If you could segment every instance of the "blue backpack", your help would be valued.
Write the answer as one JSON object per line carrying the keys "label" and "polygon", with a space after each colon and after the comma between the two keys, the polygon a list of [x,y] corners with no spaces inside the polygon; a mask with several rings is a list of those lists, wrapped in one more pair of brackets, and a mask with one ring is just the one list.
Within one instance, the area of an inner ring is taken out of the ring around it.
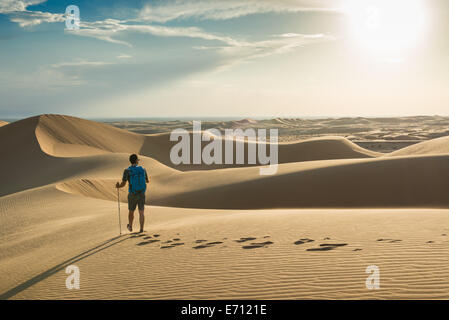
{"label": "blue backpack", "polygon": [[131,166],[128,168],[129,172],[129,192],[135,194],[143,192],[145,192],[146,188],[145,170],[140,166]]}

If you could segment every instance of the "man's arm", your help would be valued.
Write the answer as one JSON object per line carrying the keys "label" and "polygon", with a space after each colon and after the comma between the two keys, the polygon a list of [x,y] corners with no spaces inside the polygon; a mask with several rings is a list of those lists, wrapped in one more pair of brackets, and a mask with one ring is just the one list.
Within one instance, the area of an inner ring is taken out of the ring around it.
{"label": "man's arm", "polygon": [[127,182],[128,178],[128,176],[127,178],[128,173],[126,169],[123,174],[122,182],[121,183],[119,182],[116,183],[116,188],[121,188],[125,186]]}
{"label": "man's arm", "polygon": [[125,186],[127,181],[122,181],[121,183],[117,182],[116,184],[116,188],[121,188]]}

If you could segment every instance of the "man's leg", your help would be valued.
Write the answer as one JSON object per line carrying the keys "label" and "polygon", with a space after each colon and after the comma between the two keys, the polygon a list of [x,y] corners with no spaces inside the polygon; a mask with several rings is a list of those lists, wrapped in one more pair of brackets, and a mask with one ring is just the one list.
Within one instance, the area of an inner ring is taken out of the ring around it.
{"label": "man's leg", "polygon": [[140,228],[140,232],[143,232],[144,230],[144,221],[145,219],[144,214],[144,210],[140,210],[139,208],[139,214]]}
{"label": "man's leg", "polygon": [[128,223],[129,229],[128,227],[129,231],[132,231],[132,228],[134,216],[134,211],[136,210],[129,210],[129,217],[128,215],[129,221],[129,225]]}

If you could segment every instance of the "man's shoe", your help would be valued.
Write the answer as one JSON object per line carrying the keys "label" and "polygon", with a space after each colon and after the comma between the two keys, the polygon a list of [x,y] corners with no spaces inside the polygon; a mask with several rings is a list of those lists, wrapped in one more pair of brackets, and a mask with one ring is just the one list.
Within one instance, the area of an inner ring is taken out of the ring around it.
{"label": "man's shoe", "polygon": [[132,228],[128,223],[127,225],[127,229],[131,232],[132,232]]}

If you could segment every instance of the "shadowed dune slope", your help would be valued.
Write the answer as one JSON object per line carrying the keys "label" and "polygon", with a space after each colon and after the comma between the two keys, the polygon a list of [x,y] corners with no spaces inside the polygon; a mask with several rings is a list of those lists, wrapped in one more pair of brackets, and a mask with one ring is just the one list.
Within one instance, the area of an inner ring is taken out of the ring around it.
{"label": "shadowed dune slope", "polygon": [[[371,158],[380,156],[383,154],[364,149],[344,138],[340,137],[321,137],[290,143],[278,143],[278,163],[287,163],[308,161],[338,159],[365,158]],[[169,166],[173,166],[170,159],[170,151],[173,146],[179,142],[170,140],[170,133],[148,135],[139,153],[155,159]],[[243,167],[254,166],[249,164],[240,165],[236,164],[236,147],[234,141],[233,154],[233,165],[220,164],[204,165],[183,164],[175,166],[174,168],[181,171],[198,170],[206,170],[237,167]],[[245,162],[247,163],[248,146],[248,142],[245,140],[244,147]],[[225,155],[225,143],[226,139],[222,136],[222,154]],[[269,144],[259,143],[266,151],[269,155]],[[210,142],[202,142],[202,149]],[[190,153],[191,163],[193,156],[193,151],[191,148]],[[191,133],[189,141],[193,140]],[[260,165],[257,158],[256,165]]]}
{"label": "shadowed dune slope", "polygon": [[[147,200],[152,205],[193,208],[242,209],[321,207],[339,207],[343,208],[356,207],[435,207],[444,208],[449,206],[447,191],[449,187],[449,155],[442,156],[402,157],[384,159],[352,160],[333,160],[284,164],[280,165],[277,174],[270,176],[258,176],[258,168],[239,168],[179,173],[165,178],[163,184],[160,180],[154,185],[150,183]],[[116,196],[112,191],[114,181],[98,180],[78,180],[68,182],[58,186],[59,190],[105,199],[114,200]]]}
{"label": "shadowed dune slope", "polygon": [[[0,149],[2,153],[0,160],[0,173],[3,180],[8,182],[0,185],[0,196],[64,181],[74,179],[88,178],[93,179],[120,179],[121,169],[128,164],[129,153],[117,153],[93,152],[81,157],[54,157],[42,151],[53,148],[49,142],[50,136],[46,141],[37,139],[38,134],[40,117],[34,117],[15,122],[0,128]],[[159,175],[167,176],[176,171],[150,158],[143,157],[143,163],[152,173],[155,178]],[[88,149],[81,147],[84,154]]]}
{"label": "shadowed dune slope", "polygon": [[442,137],[422,142],[409,146],[386,155],[387,156],[397,156],[420,155],[443,154],[449,154],[449,137],[445,136],[447,137]]}

